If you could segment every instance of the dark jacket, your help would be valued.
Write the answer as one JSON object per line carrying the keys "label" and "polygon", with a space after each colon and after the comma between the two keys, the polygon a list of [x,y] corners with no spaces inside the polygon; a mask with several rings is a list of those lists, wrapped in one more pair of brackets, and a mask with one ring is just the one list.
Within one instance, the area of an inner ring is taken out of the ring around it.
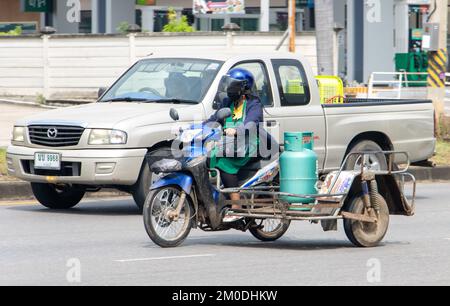
{"label": "dark jacket", "polygon": [[[238,128],[242,130],[241,132],[252,125],[256,125],[256,127],[260,127],[260,123],[264,122],[263,109],[262,103],[261,103],[259,98],[254,96],[247,96],[247,103],[245,112],[246,116],[245,118],[244,125]],[[220,109],[226,108],[230,108],[233,102],[228,98],[224,98],[219,108]],[[217,117],[217,112],[213,114],[207,122],[218,122]],[[219,122],[223,125],[225,122]]]}
{"label": "dark jacket", "polygon": [[[260,148],[267,148],[270,152],[269,154],[266,150],[258,150],[259,157],[266,158],[270,158],[279,153],[279,147],[278,145],[271,135],[266,132],[263,127],[264,119],[264,113],[263,106],[259,98],[252,95],[247,96],[246,112],[244,124],[237,128],[239,134],[244,134],[248,130],[250,130],[256,126],[258,133],[260,141]],[[222,102],[219,109],[230,108],[233,102],[228,98],[224,98]],[[218,122],[224,125],[224,122],[217,121],[217,111],[210,118],[207,122]]]}

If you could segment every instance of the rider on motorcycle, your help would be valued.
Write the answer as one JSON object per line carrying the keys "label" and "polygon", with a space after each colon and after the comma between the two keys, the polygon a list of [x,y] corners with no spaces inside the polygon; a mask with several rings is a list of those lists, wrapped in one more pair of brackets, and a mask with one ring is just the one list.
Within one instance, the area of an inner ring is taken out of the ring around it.
{"label": "rider on motorcycle", "polygon": [[[233,115],[221,122],[225,136],[239,139],[241,137],[242,141],[234,141],[232,150],[234,154],[229,155],[229,147],[223,150],[217,147],[211,152],[210,167],[219,169],[221,173],[221,180],[226,188],[235,188],[239,187],[239,179],[238,174],[240,170],[250,162],[253,158],[258,156],[259,136],[258,138],[259,125],[264,122],[263,110],[263,106],[258,96],[253,93],[253,89],[255,85],[255,80],[253,75],[250,71],[240,68],[236,68],[231,70],[225,79],[227,84],[225,86],[227,97],[222,101],[219,109],[230,108]],[[240,219],[238,217],[226,216],[222,222],[234,222]],[[229,196],[232,201],[240,201],[240,193],[234,193]],[[207,122],[217,122],[217,112]]]}

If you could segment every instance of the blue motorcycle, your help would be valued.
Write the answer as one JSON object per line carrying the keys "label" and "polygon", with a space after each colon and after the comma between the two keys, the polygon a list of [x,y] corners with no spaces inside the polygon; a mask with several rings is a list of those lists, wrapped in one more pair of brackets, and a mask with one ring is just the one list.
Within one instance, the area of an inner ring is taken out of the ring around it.
{"label": "blue motorcycle", "polygon": [[[187,130],[181,130],[175,141],[183,154],[175,154],[171,149],[165,157],[159,156],[148,156],[147,159],[153,173],[160,175],[160,179],[154,182],[144,205],[144,222],[147,233],[153,242],[162,247],[175,247],[183,243],[188,236],[192,228],[199,228],[205,231],[221,231],[233,229],[244,231],[250,231],[253,236],[262,241],[274,241],[282,237],[288,229],[290,224],[289,220],[265,218],[260,219],[250,218],[244,218],[234,223],[222,223],[223,218],[233,203],[227,200],[226,194],[234,191],[222,189],[219,170],[208,168],[208,155],[217,145],[226,145],[226,138],[223,134],[223,128],[217,122],[190,126]],[[240,189],[251,188],[278,188],[279,161],[277,157],[275,160],[256,159],[240,172],[239,176],[242,181]],[[231,116],[231,109],[222,109],[217,112],[217,120],[222,121]],[[172,109],[169,114],[174,121],[179,121],[179,116],[176,110]]]}

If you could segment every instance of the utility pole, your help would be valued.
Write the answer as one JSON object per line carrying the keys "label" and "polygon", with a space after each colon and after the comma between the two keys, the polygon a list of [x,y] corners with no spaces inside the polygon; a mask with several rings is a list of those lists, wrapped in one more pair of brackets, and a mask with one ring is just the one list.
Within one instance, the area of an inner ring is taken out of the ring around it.
{"label": "utility pole", "polygon": [[295,53],[296,51],[296,1],[294,0],[289,0],[289,52]]}
{"label": "utility pole", "polygon": [[[432,100],[435,107],[437,124],[438,122],[439,124],[445,115],[445,110],[444,103],[446,90],[445,87],[445,76],[447,65],[447,32],[448,10],[448,0],[435,0],[436,7],[430,7],[431,12],[428,20],[428,23],[439,25],[439,29],[438,48],[429,52],[429,61],[428,94],[428,98]],[[438,125],[438,134],[440,134],[440,125]]]}

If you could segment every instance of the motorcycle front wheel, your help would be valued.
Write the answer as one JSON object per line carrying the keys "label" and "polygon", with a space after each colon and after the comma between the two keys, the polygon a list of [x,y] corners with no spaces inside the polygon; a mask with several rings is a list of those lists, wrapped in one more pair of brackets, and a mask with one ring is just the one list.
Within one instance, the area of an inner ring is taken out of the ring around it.
{"label": "motorcycle front wheel", "polygon": [[172,217],[178,206],[182,192],[180,188],[176,187],[162,187],[150,192],[146,199],[143,211],[144,223],[147,234],[154,243],[163,248],[169,248],[176,247],[183,243],[188,236],[193,226],[193,220],[194,210],[191,202],[188,196],[185,200],[179,216],[175,219]]}

